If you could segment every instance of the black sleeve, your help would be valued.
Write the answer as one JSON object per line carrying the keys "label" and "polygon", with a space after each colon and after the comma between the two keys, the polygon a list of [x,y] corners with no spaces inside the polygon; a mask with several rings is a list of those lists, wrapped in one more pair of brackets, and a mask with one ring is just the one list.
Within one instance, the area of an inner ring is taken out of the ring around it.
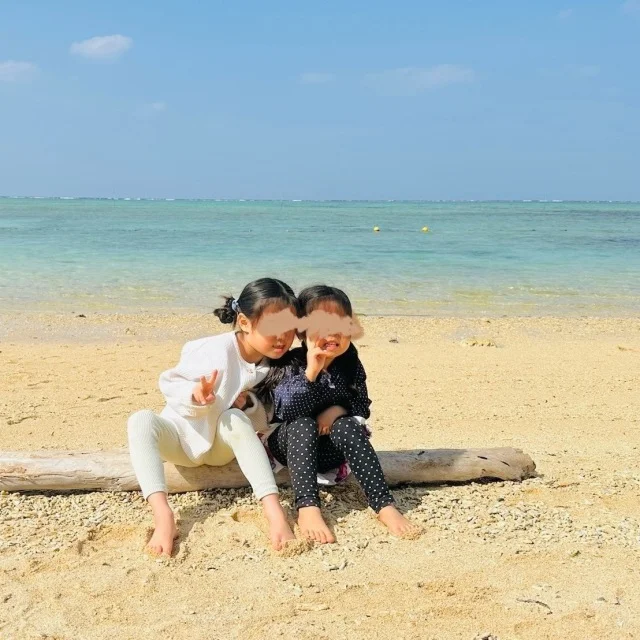
{"label": "black sleeve", "polygon": [[368,392],[366,382],[366,373],[362,364],[358,359],[354,382],[352,386],[354,393],[354,397],[351,408],[352,412],[355,416],[360,416],[366,419],[370,418],[370,406],[372,402],[368,396]]}

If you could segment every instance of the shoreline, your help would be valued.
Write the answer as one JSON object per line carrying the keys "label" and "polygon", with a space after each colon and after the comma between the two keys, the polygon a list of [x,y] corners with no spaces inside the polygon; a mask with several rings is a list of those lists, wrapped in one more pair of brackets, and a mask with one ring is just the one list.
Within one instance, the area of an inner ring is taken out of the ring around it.
{"label": "shoreline", "polygon": [[[479,317],[498,318],[503,317],[526,318],[628,318],[640,317],[640,295],[632,305],[599,305],[595,304],[583,306],[567,305],[548,306],[533,303],[521,304],[485,306],[479,305],[442,305],[440,309],[436,304],[429,308],[417,309],[415,305],[408,304],[406,310],[400,305],[388,305],[392,310],[371,310],[357,311],[367,307],[355,298],[352,302],[358,317],[456,318],[474,318]],[[205,307],[159,305],[155,306],[135,305],[121,306],[115,305],[93,306],[85,304],[81,301],[76,304],[60,305],[49,302],[38,304],[31,301],[25,301],[14,305],[5,301],[0,312],[0,317],[19,314],[32,315],[70,316],[81,314],[97,316],[184,315],[211,315],[222,299],[221,297]]]}

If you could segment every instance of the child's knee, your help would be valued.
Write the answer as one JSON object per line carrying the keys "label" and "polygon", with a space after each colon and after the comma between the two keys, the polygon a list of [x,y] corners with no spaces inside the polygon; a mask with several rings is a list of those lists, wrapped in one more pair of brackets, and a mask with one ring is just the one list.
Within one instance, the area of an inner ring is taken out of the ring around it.
{"label": "child's knee", "polygon": [[225,411],[221,414],[218,423],[218,431],[223,437],[224,441],[231,446],[248,437],[255,438],[257,437],[251,421],[245,413],[238,409],[233,408]]}
{"label": "child's knee", "polygon": [[127,425],[128,438],[130,442],[134,442],[142,438],[143,440],[153,436],[156,432],[156,414],[150,410],[141,410],[131,415],[128,420]]}
{"label": "child's knee", "polygon": [[331,435],[338,438],[358,439],[366,437],[365,431],[358,421],[350,417],[342,417],[335,421],[331,429]]}
{"label": "child's knee", "polygon": [[251,425],[251,421],[247,415],[241,410],[237,408],[231,408],[226,410],[221,413],[219,419],[219,423],[226,425],[238,424],[242,423],[246,425]]}
{"label": "child's knee", "polygon": [[289,426],[289,431],[299,436],[308,436],[315,437],[318,433],[318,428],[317,421],[314,419],[309,417],[305,417],[297,420]]}

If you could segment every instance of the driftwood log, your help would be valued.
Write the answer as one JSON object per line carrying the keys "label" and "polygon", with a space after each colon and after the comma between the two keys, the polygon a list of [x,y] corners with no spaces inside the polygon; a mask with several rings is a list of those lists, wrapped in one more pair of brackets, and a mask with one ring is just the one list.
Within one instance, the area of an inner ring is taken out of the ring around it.
{"label": "driftwood log", "polygon": [[[120,450],[85,452],[44,450],[35,452],[0,452],[0,491],[72,491],[85,490],[130,491],[139,489],[127,450]],[[461,482],[485,478],[518,481],[534,475],[535,464],[531,458],[519,450],[511,448],[494,448],[490,449],[449,449],[378,452],[386,478],[390,485]],[[215,488],[236,488],[249,486],[235,461],[223,467],[200,466],[191,468],[164,463],[169,492],[176,493]],[[288,474],[284,470],[276,478],[281,485],[288,482]]]}

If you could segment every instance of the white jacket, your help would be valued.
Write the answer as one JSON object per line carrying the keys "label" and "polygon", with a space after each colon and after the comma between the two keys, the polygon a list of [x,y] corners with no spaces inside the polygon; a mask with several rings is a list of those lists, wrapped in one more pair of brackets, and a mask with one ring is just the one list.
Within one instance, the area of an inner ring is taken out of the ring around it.
{"label": "white jacket", "polygon": [[[189,342],[183,347],[180,360],[176,367],[162,373],[159,380],[159,387],[167,403],[161,414],[176,425],[182,447],[189,457],[195,462],[213,446],[218,420],[222,412],[230,408],[241,392],[252,388],[266,376],[270,366],[262,363],[254,364],[246,362],[241,355],[235,331]],[[205,406],[192,403],[192,391],[202,376],[210,377],[214,369],[218,371],[215,387],[215,402]],[[244,411],[251,417],[255,430],[259,431],[266,427],[266,417],[262,406],[251,393],[252,407]]]}

